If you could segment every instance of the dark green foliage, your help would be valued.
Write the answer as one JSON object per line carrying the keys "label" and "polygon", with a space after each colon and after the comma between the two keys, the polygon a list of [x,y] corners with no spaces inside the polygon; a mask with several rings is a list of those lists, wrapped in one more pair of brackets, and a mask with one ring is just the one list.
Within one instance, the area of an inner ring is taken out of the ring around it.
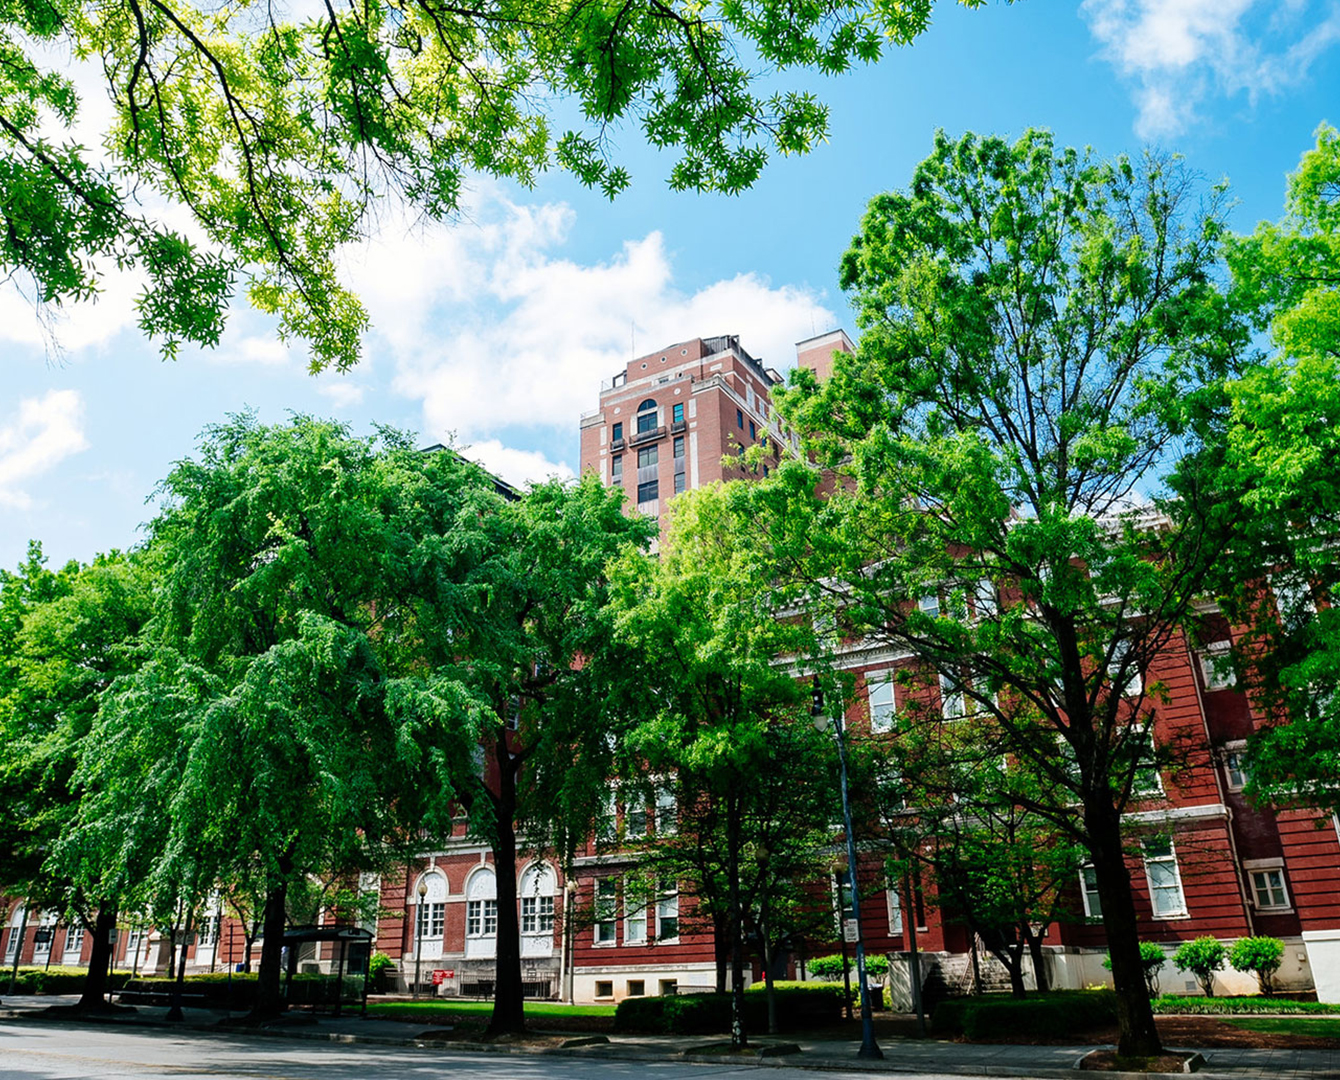
{"label": "dark green foliage", "polygon": [[[44,968],[20,967],[16,987],[16,994],[35,995],[58,995],[79,993],[83,991],[88,972],[80,968],[66,968],[58,967]],[[128,972],[117,972],[109,979],[108,986],[114,990],[122,988],[131,978]]]}
{"label": "dark green foliage", "polygon": [[936,1006],[932,1020],[933,1032],[939,1036],[962,1035],[970,1039],[988,1039],[1004,1035],[1051,1036],[1064,1032],[1086,1031],[1117,1024],[1117,997],[1111,990],[1091,991],[1057,991],[1024,999],[995,995],[944,1000]]}
{"label": "dark green foliage", "polygon": [[1324,1014],[1340,1014],[1340,1004],[1293,1000],[1287,998],[1267,997],[1199,997],[1172,995],[1162,995],[1153,1001],[1154,1011],[1159,1014],[1170,1015],[1204,1015],[1272,1013]]}
{"label": "dark green foliage", "polygon": [[1227,950],[1216,938],[1204,936],[1191,941],[1183,942],[1178,948],[1172,958],[1175,966],[1179,971],[1190,971],[1201,985],[1207,996],[1213,996],[1214,973],[1223,968]]}
{"label": "dark green foliage", "polygon": [[[841,954],[833,954],[828,956],[818,957],[809,960],[805,966],[810,974],[821,977],[840,977],[843,970],[843,958]],[[887,957],[880,954],[867,954],[865,961],[867,973],[876,978],[881,978],[888,973],[889,963]],[[847,960],[847,969],[855,971],[854,957],[849,956]]]}
{"label": "dark green foliage", "polygon": [[1238,939],[1229,950],[1228,959],[1236,971],[1256,973],[1262,993],[1269,994],[1273,991],[1273,976],[1281,964],[1284,952],[1283,942],[1273,937],[1258,936]]}
{"label": "dark green foliage", "polygon": [[[693,995],[627,998],[617,1006],[614,1031],[674,1034],[716,1034],[729,1032],[731,1025],[731,994],[695,994]],[[777,983],[776,990],[779,1027],[784,1030],[797,1030],[836,1023],[841,1016],[843,989],[840,984]],[[766,994],[761,984],[749,988],[745,995],[745,1022],[752,1031],[766,1028]]]}

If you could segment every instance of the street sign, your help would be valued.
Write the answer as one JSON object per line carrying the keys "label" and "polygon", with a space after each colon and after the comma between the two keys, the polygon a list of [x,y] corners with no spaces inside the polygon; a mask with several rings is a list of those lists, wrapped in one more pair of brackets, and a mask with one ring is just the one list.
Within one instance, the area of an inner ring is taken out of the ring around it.
{"label": "street sign", "polygon": [[455,972],[451,969],[434,969],[432,973],[432,985],[439,986],[449,979],[454,978]]}
{"label": "street sign", "polygon": [[858,925],[856,919],[845,919],[843,926],[843,940],[847,943],[855,943],[858,939]]}

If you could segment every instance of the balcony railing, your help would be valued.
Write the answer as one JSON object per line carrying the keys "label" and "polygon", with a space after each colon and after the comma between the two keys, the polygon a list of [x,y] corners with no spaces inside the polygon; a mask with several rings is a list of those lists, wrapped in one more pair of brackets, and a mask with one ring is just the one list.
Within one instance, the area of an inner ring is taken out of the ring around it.
{"label": "balcony railing", "polygon": [[628,443],[629,446],[635,446],[655,441],[666,436],[667,431],[663,425],[654,429],[642,432],[635,433],[629,436]]}

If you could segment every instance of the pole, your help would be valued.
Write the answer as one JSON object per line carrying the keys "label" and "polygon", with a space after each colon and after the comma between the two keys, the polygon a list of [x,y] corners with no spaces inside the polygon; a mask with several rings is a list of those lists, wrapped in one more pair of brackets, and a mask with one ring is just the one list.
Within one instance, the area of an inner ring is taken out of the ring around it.
{"label": "pole", "polygon": [[576,883],[567,879],[565,887],[564,928],[564,944],[563,953],[565,961],[564,979],[566,1000],[570,1006],[575,1005],[575,943],[572,936],[573,915],[576,893]]}
{"label": "pole", "polygon": [[904,868],[904,889],[907,905],[904,916],[904,923],[907,929],[910,945],[909,972],[913,1005],[917,1020],[918,1037],[925,1038],[927,1033],[924,1006],[917,935],[915,898],[912,893],[910,871]]}
{"label": "pole", "polygon": [[872,1015],[866,976],[864,946],[861,919],[856,852],[849,799],[843,718],[839,716],[834,719],[839,756],[842,804],[846,834],[853,917],[856,924],[856,962],[861,1008],[862,1030],[862,1041],[857,1057],[863,1059],[882,1059],[884,1055],[874,1040]]}
{"label": "pole", "polygon": [[850,978],[850,962],[845,930],[845,908],[842,895],[843,889],[840,870],[834,876],[838,906],[839,940],[843,972],[845,1014],[848,1021],[853,1020]]}

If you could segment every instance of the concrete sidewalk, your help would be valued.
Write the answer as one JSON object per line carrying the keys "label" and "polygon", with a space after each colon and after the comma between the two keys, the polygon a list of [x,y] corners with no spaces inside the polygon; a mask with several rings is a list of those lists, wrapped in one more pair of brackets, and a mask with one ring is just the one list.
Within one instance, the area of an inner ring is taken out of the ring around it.
{"label": "concrete sidewalk", "polygon": [[[456,1038],[450,1027],[349,1015],[338,1017],[297,1014],[290,1020],[262,1029],[228,1026],[229,1013],[186,1007],[184,1023],[166,1022],[166,1007],[138,1007],[136,1013],[95,1019],[47,1018],[39,1014],[50,1005],[75,1003],[76,996],[18,996],[1,998],[0,1018],[65,1024],[163,1027],[205,1033],[423,1048],[427,1052],[447,1046],[459,1050],[522,1055],[558,1054],[626,1060],[697,1062],[716,1065],[731,1064],[885,1073],[1038,1078],[1042,1080],[1076,1080],[1078,1059],[1096,1047],[1090,1045],[1054,1046],[979,1044],[887,1037],[880,1042],[885,1058],[877,1062],[857,1059],[858,1040],[809,1036],[790,1039],[763,1037],[753,1040],[759,1048],[793,1042],[801,1052],[770,1057],[725,1055],[711,1051],[725,1042],[704,1037],[609,1035],[607,1043],[555,1047],[473,1042]],[[1200,1050],[1206,1061],[1199,1075],[1247,1080],[1340,1080],[1340,1050],[1219,1048]],[[1102,1080],[1145,1080],[1148,1074],[1101,1073]],[[586,1041],[590,1033],[573,1032],[570,1039]]]}

